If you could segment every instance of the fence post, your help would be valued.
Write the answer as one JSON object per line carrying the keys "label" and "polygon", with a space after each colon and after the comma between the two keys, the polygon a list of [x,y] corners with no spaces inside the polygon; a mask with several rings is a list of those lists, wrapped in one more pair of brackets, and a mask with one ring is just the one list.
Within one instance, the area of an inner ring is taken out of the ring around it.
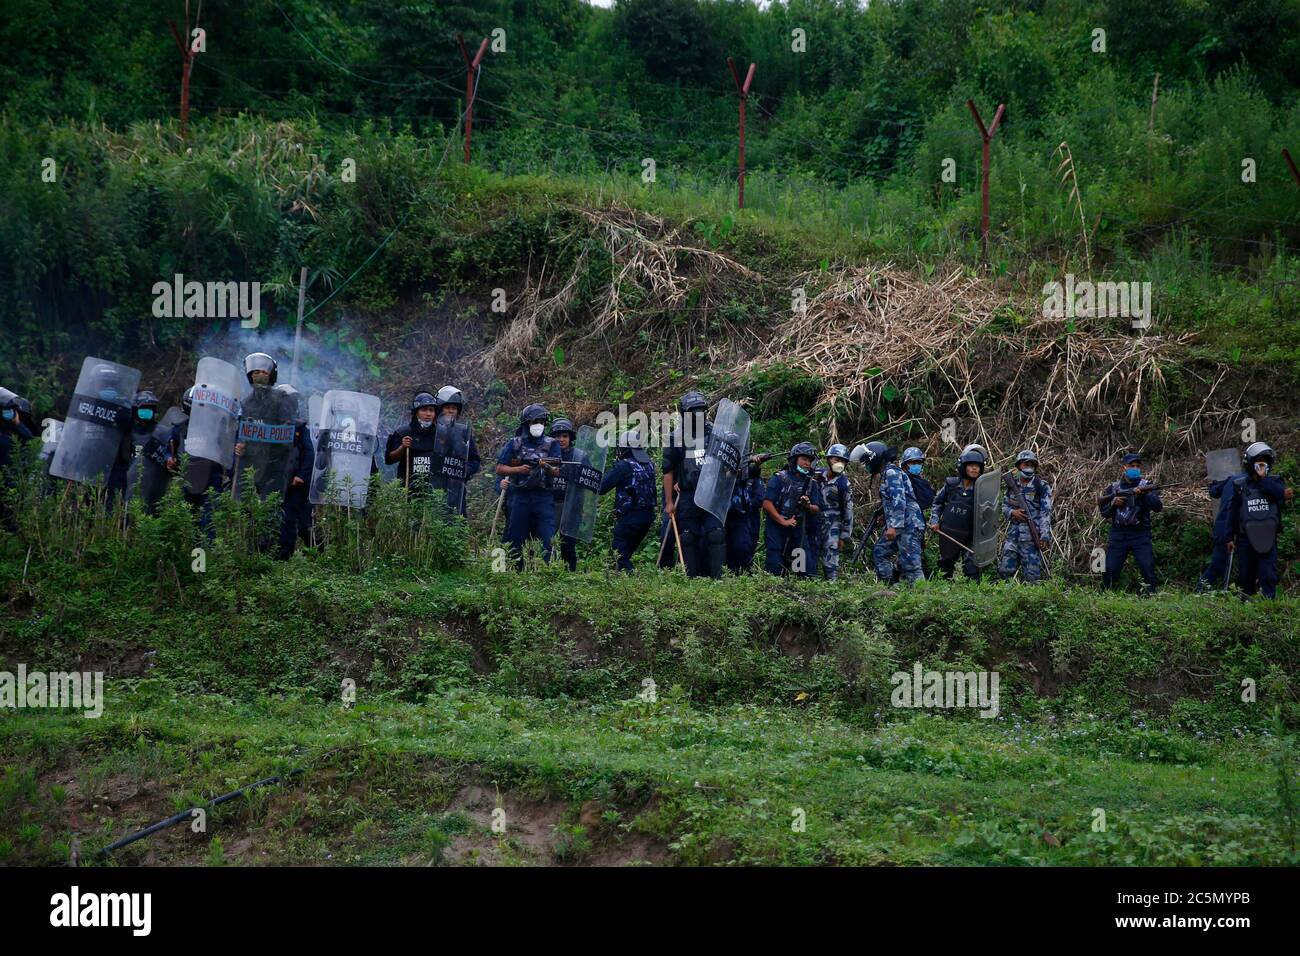
{"label": "fence post", "polygon": [[472,59],[468,53],[461,34],[457,34],[457,41],[459,49],[466,66],[466,89],[464,135],[464,164],[468,165],[470,161],[472,130],[472,107],[475,94],[475,73],[478,69],[485,53],[489,42],[488,38],[483,39],[477,52]]}
{"label": "fence post", "polygon": [[746,76],[742,84],[736,69],[733,58],[727,57],[727,63],[739,96],[739,166],[738,189],[738,207],[744,209],[746,103],[757,65],[751,62]]}
{"label": "fence post", "polygon": [[982,191],[981,236],[982,255],[986,262],[988,258],[990,143],[1005,112],[1005,104],[999,104],[992,123],[986,127],[973,101],[968,98],[967,105],[976,122],[982,137]]}

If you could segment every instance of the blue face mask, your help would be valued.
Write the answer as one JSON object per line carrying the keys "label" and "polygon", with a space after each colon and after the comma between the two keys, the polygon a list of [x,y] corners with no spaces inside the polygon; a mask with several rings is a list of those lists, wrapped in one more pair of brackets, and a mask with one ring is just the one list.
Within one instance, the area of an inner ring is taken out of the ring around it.
{"label": "blue face mask", "polygon": [[138,410],[138,416],[141,421],[152,421],[154,417],[154,410],[149,408],[142,408]]}
{"label": "blue face mask", "polygon": [[6,421],[12,421],[15,417],[15,411],[12,409],[5,409],[0,412],[0,418]]}
{"label": "blue face mask", "polygon": [[800,475],[805,475],[809,474],[809,470],[806,466],[798,465],[797,464],[796,469]]}
{"label": "blue face mask", "polygon": [[1141,476],[1141,469],[1137,467],[1129,467],[1125,469],[1125,476],[1131,480],[1138,480]]}
{"label": "blue face mask", "polygon": [[913,475],[921,475],[924,466],[920,464],[911,464],[906,467],[908,472]]}
{"label": "blue face mask", "polygon": [[1021,475],[1027,478],[1032,478],[1035,473],[1035,469],[1031,467],[1023,467],[1019,469]]}
{"label": "blue face mask", "polygon": [[99,390],[99,398],[103,400],[110,401],[114,400],[118,397],[118,393],[116,389],[109,388]]}

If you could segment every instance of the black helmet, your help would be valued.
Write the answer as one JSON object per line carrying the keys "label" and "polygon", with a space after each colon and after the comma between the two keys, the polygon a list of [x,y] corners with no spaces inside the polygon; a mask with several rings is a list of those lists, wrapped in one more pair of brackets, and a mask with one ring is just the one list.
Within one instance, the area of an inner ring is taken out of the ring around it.
{"label": "black helmet", "polygon": [[427,407],[438,407],[438,401],[432,393],[421,388],[415,395],[411,403],[411,408],[412,414],[416,413],[420,408]]}
{"label": "black helmet", "polygon": [[549,412],[545,407],[539,403],[532,403],[525,407],[521,414],[520,422],[525,425],[539,420],[544,421],[549,418]]}
{"label": "black helmet", "polygon": [[1275,462],[1273,449],[1264,442],[1258,441],[1253,443],[1244,450],[1242,461],[1245,468],[1249,470],[1256,461],[1265,460],[1271,467]]}
{"label": "black helmet", "polygon": [[155,394],[150,390],[138,390],[134,396],[133,408],[137,409],[143,407],[151,406],[156,408],[159,403]]}
{"label": "black helmet", "polygon": [[251,383],[251,374],[255,371],[264,371],[269,373],[269,385],[275,386],[278,375],[278,364],[272,356],[264,352],[254,352],[246,356],[244,360],[244,366],[247,380]]}
{"label": "black helmet", "polygon": [[460,390],[452,386],[445,386],[438,390],[436,398],[436,405],[440,408],[447,404],[455,405],[463,409],[465,404],[464,397]]}
{"label": "black helmet", "polygon": [[555,437],[564,432],[568,432],[572,436],[576,438],[576,430],[572,422],[566,418],[558,418],[552,424],[550,430],[550,436]]}
{"label": "black helmet", "polygon": [[194,394],[197,386],[191,385],[185,392],[182,399],[182,407],[187,415],[192,413],[192,406]]}
{"label": "black helmet", "polygon": [[787,460],[792,461],[796,458],[802,456],[806,456],[815,460],[817,456],[815,448],[811,443],[805,441],[798,443],[791,448]]}
{"label": "black helmet", "polygon": [[896,454],[895,450],[884,443],[879,441],[871,441],[864,445],[857,445],[850,454],[850,462],[860,462],[872,474],[878,474],[887,462],[893,459]]}
{"label": "black helmet", "polygon": [[970,464],[978,464],[982,473],[987,463],[985,455],[981,451],[968,447],[959,457],[957,461],[957,470],[959,474],[963,474],[965,465]]}
{"label": "black helmet", "polygon": [[696,391],[690,391],[682,396],[679,401],[679,410],[683,413],[702,410],[707,410],[709,404],[706,397],[700,392]]}

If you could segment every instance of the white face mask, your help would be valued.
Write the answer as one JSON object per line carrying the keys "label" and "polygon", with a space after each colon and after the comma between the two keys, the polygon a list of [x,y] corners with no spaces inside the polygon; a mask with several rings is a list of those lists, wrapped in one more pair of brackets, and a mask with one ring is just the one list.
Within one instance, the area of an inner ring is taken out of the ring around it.
{"label": "white face mask", "polygon": [[844,462],[837,462],[839,461],[831,463],[831,470],[837,475],[843,472],[845,468]]}
{"label": "white face mask", "polygon": [[544,431],[544,424],[538,423],[534,423],[529,426],[529,432],[532,437],[536,438],[542,436]]}
{"label": "white face mask", "polygon": [[430,428],[434,423],[431,421],[426,421],[422,419],[417,419],[418,424],[421,429],[426,430]]}

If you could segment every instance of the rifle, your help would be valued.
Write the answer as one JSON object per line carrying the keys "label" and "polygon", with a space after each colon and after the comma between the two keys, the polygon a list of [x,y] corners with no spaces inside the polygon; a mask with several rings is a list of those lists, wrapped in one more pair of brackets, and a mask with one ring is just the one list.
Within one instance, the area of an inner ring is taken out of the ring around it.
{"label": "rifle", "polygon": [[1016,507],[1024,513],[1031,539],[1043,562],[1046,571],[1046,558],[1041,535],[1034,516],[1031,513],[1023,493],[1023,488],[1014,473],[1008,472],[1002,476],[1008,492],[1008,497]]}
{"label": "rifle", "polygon": [[1199,482],[1200,478],[1177,482],[1139,486],[1129,489],[1118,489],[1098,496],[1098,504],[1102,505],[1116,497],[1133,497],[1140,491],[1144,493],[1182,487]]}
{"label": "rifle", "polygon": [[882,505],[873,513],[861,541],[856,547],[850,560],[850,566],[856,564],[864,553],[876,530],[884,521],[884,509]]}
{"label": "rifle", "polygon": [[788,537],[783,552],[783,563],[788,567],[791,562],[792,552],[796,546],[802,547],[805,535],[807,511],[801,503],[803,498],[808,496],[815,473],[811,471],[805,480],[798,499],[798,512],[793,535]]}

